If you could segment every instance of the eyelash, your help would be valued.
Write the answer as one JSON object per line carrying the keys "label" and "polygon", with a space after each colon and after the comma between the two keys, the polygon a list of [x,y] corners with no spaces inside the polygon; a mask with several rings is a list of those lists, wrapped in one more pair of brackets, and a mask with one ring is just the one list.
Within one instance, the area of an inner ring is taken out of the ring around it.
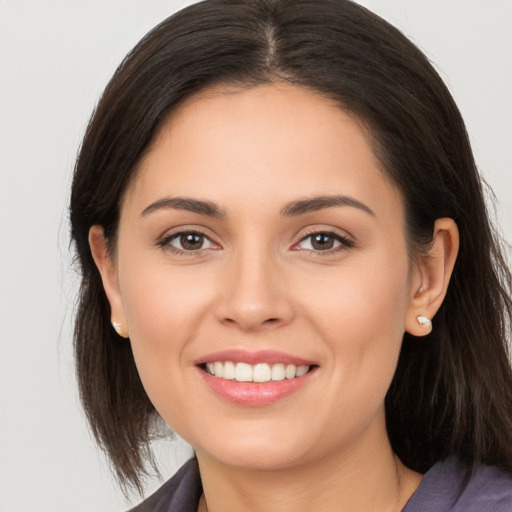
{"label": "eyelash", "polygon": [[[324,250],[304,249],[317,256],[327,256],[343,251],[353,248],[355,244],[352,240],[335,232],[324,229],[315,229],[304,234],[296,244],[294,244],[294,248],[300,244],[308,239],[312,239],[316,235],[323,235],[327,237],[332,238],[335,242],[339,242],[339,246],[329,249]],[[301,250],[299,249],[295,249],[291,248],[294,250]]]}
{"label": "eyelash", "polygon": [[[297,243],[293,245],[292,250],[298,251],[297,246],[308,239],[310,239],[316,235],[322,235],[331,238],[340,244],[336,247],[324,250],[304,249],[316,255],[321,256],[331,255],[338,252],[353,248],[356,244],[348,238],[328,230],[317,229],[304,234]],[[200,249],[192,250],[181,249],[172,245],[171,242],[178,239],[183,236],[194,235],[202,237],[203,241],[207,241],[211,244],[218,247],[218,245],[214,242],[205,234],[197,230],[186,230],[177,232],[165,237],[157,243],[157,245],[177,255],[195,255],[206,248],[200,247]]]}
{"label": "eyelash", "polygon": [[196,230],[184,230],[172,234],[165,237],[156,244],[166,250],[178,255],[196,255],[201,251],[206,249],[202,248],[194,250],[189,250],[181,249],[172,245],[171,246],[171,242],[183,236],[190,235],[196,235],[203,238],[204,241],[207,241],[211,244],[217,246],[208,236],[200,231]]}

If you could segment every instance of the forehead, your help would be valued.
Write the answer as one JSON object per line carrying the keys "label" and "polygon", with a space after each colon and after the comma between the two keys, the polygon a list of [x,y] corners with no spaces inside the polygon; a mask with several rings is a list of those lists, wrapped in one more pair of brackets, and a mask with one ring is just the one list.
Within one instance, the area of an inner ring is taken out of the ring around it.
{"label": "forehead", "polygon": [[367,134],[359,122],[332,101],[305,88],[283,83],[277,83],[244,89],[221,87],[211,88],[190,97],[171,113],[163,124],[126,195],[126,203],[137,202],[139,207],[162,196],[194,196],[243,205],[248,203],[261,205],[280,204],[298,196],[325,195],[334,193],[352,195],[371,202],[387,197],[396,200],[398,193],[382,171],[369,143]]}

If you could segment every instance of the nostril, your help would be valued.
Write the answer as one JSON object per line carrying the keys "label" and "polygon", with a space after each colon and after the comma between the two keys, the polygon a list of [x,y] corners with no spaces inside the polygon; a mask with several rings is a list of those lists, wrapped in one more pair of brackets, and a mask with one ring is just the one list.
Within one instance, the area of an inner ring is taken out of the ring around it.
{"label": "nostril", "polygon": [[[280,319],[276,317],[272,317],[262,321],[260,325],[272,325],[280,322]],[[238,324],[243,322],[238,322],[236,319],[228,317],[227,317],[223,319],[223,323],[231,325],[232,324]]]}

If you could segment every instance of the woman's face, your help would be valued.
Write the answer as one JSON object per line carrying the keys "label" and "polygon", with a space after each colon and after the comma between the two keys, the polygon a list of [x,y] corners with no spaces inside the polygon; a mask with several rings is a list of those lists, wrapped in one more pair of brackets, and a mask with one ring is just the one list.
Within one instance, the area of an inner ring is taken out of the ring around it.
{"label": "woman's face", "polygon": [[196,452],[230,465],[264,469],[288,467],[331,454],[372,449],[385,441],[384,398],[394,373],[405,327],[415,313],[411,304],[420,284],[418,272],[410,265],[404,230],[404,210],[399,192],[382,173],[359,123],[324,98],[296,85],[276,84],[241,90],[211,89],[186,101],[167,119],[123,200],[115,267],[115,282],[109,287],[114,321],[120,321],[128,333],[141,379],[153,404],[170,426],[196,448]]}

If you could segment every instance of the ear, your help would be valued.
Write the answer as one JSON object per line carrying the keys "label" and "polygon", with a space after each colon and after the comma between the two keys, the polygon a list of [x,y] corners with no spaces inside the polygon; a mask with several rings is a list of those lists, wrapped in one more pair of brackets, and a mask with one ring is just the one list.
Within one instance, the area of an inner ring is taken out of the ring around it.
{"label": "ear", "polygon": [[103,286],[109,302],[111,310],[111,321],[112,325],[118,334],[124,338],[128,338],[128,328],[123,303],[120,292],[116,270],[114,263],[109,253],[103,227],[98,225],[93,225],[89,231],[89,244],[93,258],[102,278]]}
{"label": "ear", "polygon": [[456,261],[459,245],[459,234],[457,226],[453,219],[447,218],[442,218],[435,221],[432,243],[428,250],[427,254],[420,254],[413,269],[411,297],[406,313],[405,324],[405,330],[415,336],[423,336],[430,333],[432,329],[431,320],[439,309],[446,295],[451,275]]}

